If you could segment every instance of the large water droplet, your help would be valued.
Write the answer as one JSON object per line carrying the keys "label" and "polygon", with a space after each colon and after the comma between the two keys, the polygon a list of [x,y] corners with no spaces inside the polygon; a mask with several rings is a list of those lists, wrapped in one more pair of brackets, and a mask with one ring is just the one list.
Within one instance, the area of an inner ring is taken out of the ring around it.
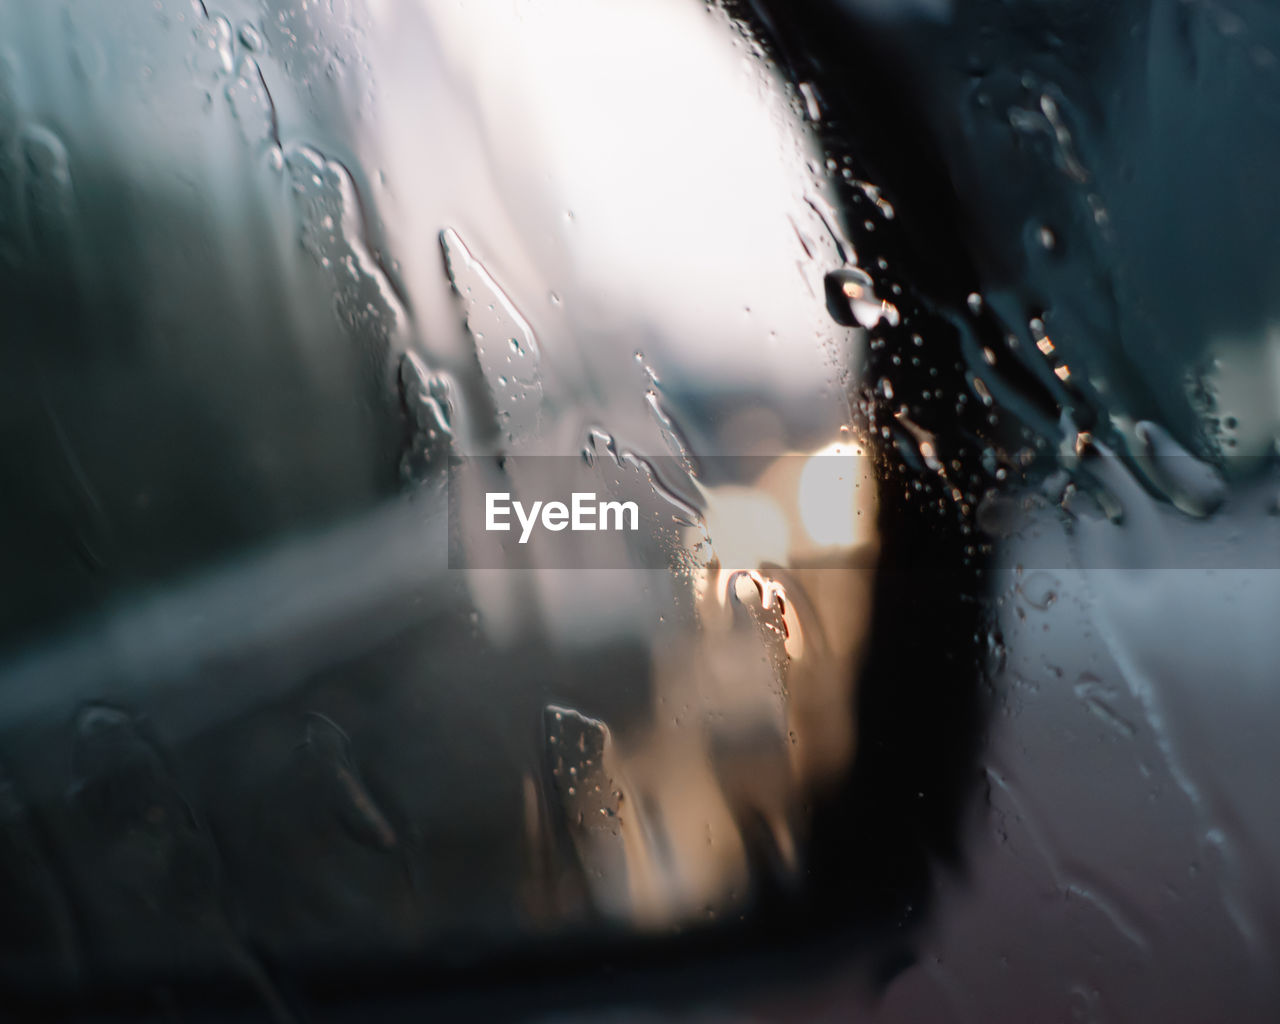
{"label": "large water droplet", "polygon": [[822,109],[816,86],[810,82],[802,82],[797,86],[805,107],[806,113],[810,120],[816,123],[822,120]]}
{"label": "large water droplet", "polygon": [[1150,482],[1178,508],[1189,515],[1200,517],[1211,515],[1221,506],[1226,497],[1226,483],[1215,467],[1197,459],[1183,447],[1163,428],[1149,421],[1139,421],[1134,427],[1134,434],[1142,447],[1135,459]]}
{"label": "large water droplet", "polygon": [[242,45],[251,52],[257,53],[263,49],[263,40],[256,27],[248,22],[242,22],[238,30],[238,37]]}
{"label": "large water droplet", "polygon": [[401,475],[406,480],[422,480],[432,468],[437,467],[450,448],[453,437],[452,423],[454,390],[451,379],[444,373],[431,373],[417,353],[405,352],[401,358],[398,376],[401,402],[410,426],[410,437],[401,462]]}
{"label": "large water droplet", "polygon": [[581,863],[596,905],[607,913],[625,917],[631,911],[628,890],[628,849],[623,833],[629,802],[619,773],[611,730],[604,722],[567,707],[551,704],[543,710],[544,748],[556,806]]}
{"label": "large water droplet", "polygon": [[390,340],[408,326],[408,318],[394,282],[370,248],[363,207],[352,176],[345,165],[310,146],[291,144],[285,147],[284,156],[298,219],[299,240],[303,249],[324,273],[332,289],[335,316],[351,335],[372,348],[375,354],[390,347]]}
{"label": "large water droplet", "polygon": [[250,144],[266,143],[274,145],[278,137],[277,112],[258,63],[254,58],[246,55],[240,62],[234,78],[225,88],[225,94],[233,116],[237,123],[243,140]]}
{"label": "large water droplet", "polygon": [[462,302],[464,319],[473,341],[478,361],[503,430],[509,440],[519,441],[536,435],[540,419],[543,395],[540,365],[541,352],[532,328],[486,268],[476,259],[456,231],[449,227],[442,232],[440,238],[450,283]]}
{"label": "large water droplet", "polygon": [[873,328],[882,320],[890,326],[898,325],[900,318],[897,308],[891,303],[878,297],[875,292],[874,282],[868,273],[857,267],[845,267],[826,274],[825,283],[828,309],[834,319],[843,326]]}

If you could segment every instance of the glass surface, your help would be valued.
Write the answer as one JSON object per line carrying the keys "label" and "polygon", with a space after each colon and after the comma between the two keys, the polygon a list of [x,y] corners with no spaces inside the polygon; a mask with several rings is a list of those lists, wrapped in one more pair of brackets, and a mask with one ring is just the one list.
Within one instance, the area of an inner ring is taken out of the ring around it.
{"label": "glass surface", "polygon": [[[0,1013],[214,1019],[445,1018],[771,1020],[1271,1020],[1280,1001],[1272,966],[1280,939],[1280,828],[1273,810],[1280,408],[1277,17],[1264,4],[800,0],[411,0],[0,0],[0,896]],[[573,494],[615,504],[615,528],[579,529]]]}

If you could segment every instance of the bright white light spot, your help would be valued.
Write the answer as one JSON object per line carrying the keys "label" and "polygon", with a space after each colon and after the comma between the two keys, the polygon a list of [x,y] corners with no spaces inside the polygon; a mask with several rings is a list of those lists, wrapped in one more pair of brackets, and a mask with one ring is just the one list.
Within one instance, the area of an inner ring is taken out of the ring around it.
{"label": "bright white light spot", "polygon": [[850,446],[837,443],[823,448],[809,457],[802,471],[799,486],[798,503],[802,523],[813,542],[821,546],[852,546],[859,536],[855,521],[856,487],[863,470],[858,451]]}

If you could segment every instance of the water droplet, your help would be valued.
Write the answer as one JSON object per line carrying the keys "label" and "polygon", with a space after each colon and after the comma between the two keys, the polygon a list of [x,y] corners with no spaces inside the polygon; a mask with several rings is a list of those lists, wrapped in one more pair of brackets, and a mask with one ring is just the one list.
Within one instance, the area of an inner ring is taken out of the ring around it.
{"label": "water droplet", "polygon": [[798,87],[809,119],[815,123],[820,122],[822,118],[822,111],[819,97],[816,87],[811,82],[801,82]]}
{"label": "water droplet", "polygon": [[[440,236],[448,276],[454,291],[462,301],[464,320],[475,345],[476,355],[500,421],[513,442],[536,435],[540,419],[543,394],[540,373],[541,351],[532,328],[486,268],[476,259],[456,231],[447,227]],[[509,339],[503,350],[497,350],[488,342],[488,338]],[[502,377],[506,377],[510,386],[502,386]]]}
{"label": "water droplet", "polygon": [[905,432],[905,438],[901,432],[895,433],[895,440],[903,454],[909,458],[918,455],[928,469],[937,472],[943,470],[943,464],[937,456],[937,447],[935,435],[914,422],[905,411],[901,410],[894,414],[894,420]]}
{"label": "water droplet", "polygon": [[451,379],[443,373],[431,373],[417,354],[408,351],[402,354],[398,376],[401,404],[410,425],[410,437],[401,462],[401,478],[410,482],[425,479],[431,470],[440,465],[442,458],[446,456],[453,439],[452,421],[454,388]]}
{"label": "water droplet", "polygon": [[409,323],[398,290],[369,246],[363,208],[350,173],[344,165],[310,146],[291,144],[285,147],[284,156],[299,225],[299,241],[303,249],[324,272],[333,293],[333,309],[343,329],[377,351],[390,352],[392,339]]}
{"label": "water droplet", "polygon": [[[231,73],[234,65],[234,34],[229,20],[223,16],[208,16],[200,13],[190,33],[197,47],[192,66],[199,77],[207,82]],[[151,78],[152,69],[143,69],[144,78]]]}
{"label": "water droplet", "polygon": [[238,31],[238,37],[242,45],[251,52],[258,53],[263,49],[263,40],[255,26],[248,22],[241,22]]}
{"label": "water droplet", "polygon": [[229,107],[243,140],[250,145],[270,140],[274,151],[277,147],[274,141],[278,132],[275,107],[258,64],[254,58],[246,56],[241,62],[237,74],[226,87],[225,92]]}
{"label": "water droplet", "polygon": [[214,22],[216,37],[216,50],[220,68],[225,73],[229,74],[233,68],[233,38],[231,24],[226,17],[219,15]]}
{"label": "water droplet", "polygon": [[890,326],[896,326],[900,321],[899,312],[893,304],[881,299],[876,295],[871,277],[858,267],[846,267],[826,274],[825,285],[828,311],[836,321],[844,326],[860,326],[868,329],[874,327],[882,320]]}
{"label": "water droplet", "polygon": [[[853,178],[852,173],[846,169],[846,176],[854,186],[860,190],[863,195],[873,203],[885,220],[894,220],[895,210],[891,203],[883,197],[881,189],[877,186],[867,181]],[[869,230],[874,230],[874,222],[869,221],[865,222]]]}
{"label": "water droplet", "polygon": [[658,427],[667,450],[678,460],[682,470],[692,478],[697,476],[691,449],[687,441],[669,413],[664,406],[656,388],[646,389],[645,398],[651,417]]}
{"label": "water droplet", "polygon": [[1226,483],[1215,467],[1194,457],[1164,429],[1149,421],[1140,421],[1134,425],[1134,435],[1141,447],[1134,460],[1150,483],[1182,511],[1191,516],[1202,517],[1213,515],[1226,499]]}
{"label": "water droplet", "polygon": [[628,851],[623,832],[627,826],[624,811],[628,804],[626,783],[622,780],[612,734],[606,723],[568,707],[548,705],[543,710],[544,752],[557,808],[588,878],[593,899],[601,910],[624,917],[631,911],[631,897],[627,891]]}

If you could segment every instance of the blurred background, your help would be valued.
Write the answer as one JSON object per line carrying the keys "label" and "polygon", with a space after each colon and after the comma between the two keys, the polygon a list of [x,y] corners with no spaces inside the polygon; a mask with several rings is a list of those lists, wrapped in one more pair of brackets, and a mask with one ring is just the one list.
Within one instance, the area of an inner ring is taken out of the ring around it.
{"label": "blurred background", "polygon": [[[910,1021],[1273,1020],[1279,1006],[1280,824],[1271,793],[1280,554],[1277,164],[1280,18],[1261,3],[884,0],[412,0],[0,0],[0,893],[0,1017],[39,1019]],[[528,500],[585,491],[638,504],[635,534],[494,542],[472,511],[494,489]]]}

